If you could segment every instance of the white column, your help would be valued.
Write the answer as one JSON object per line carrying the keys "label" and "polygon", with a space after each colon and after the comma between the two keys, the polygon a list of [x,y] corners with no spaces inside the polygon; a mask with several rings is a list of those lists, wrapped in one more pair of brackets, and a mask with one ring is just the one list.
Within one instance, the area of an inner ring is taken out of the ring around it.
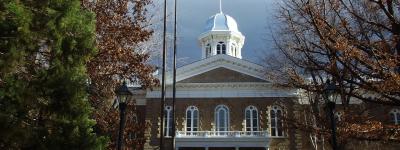
{"label": "white column", "polygon": [[202,42],[201,44],[202,56],[203,59],[206,58],[206,44]]}
{"label": "white column", "polygon": [[242,55],[241,50],[243,45],[239,44],[241,45],[238,45],[238,50],[237,48],[238,53],[237,51],[238,55],[237,57],[241,59],[242,57]]}
{"label": "white column", "polygon": [[211,45],[212,52],[211,56],[213,56],[217,54],[216,49],[216,45],[217,45],[215,41],[213,41]]}
{"label": "white column", "polygon": [[239,147],[235,147],[235,150],[239,150]]}
{"label": "white column", "polygon": [[231,41],[228,39],[226,42],[226,54],[232,56],[231,51]]}
{"label": "white column", "polygon": [[210,148],[206,147],[205,146],[205,150],[208,150]]}

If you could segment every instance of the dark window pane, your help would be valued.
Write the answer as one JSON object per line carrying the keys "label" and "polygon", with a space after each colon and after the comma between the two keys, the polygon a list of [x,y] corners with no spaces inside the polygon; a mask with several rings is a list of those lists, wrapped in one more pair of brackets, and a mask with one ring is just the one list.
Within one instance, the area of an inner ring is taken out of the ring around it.
{"label": "dark window pane", "polygon": [[198,127],[198,123],[197,120],[194,120],[193,125],[193,127]]}
{"label": "dark window pane", "polygon": [[278,135],[276,136],[283,136],[282,128],[278,128]]}
{"label": "dark window pane", "polygon": [[189,109],[186,114],[187,116],[187,118],[191,118],[192,116],[191,115],[191,111]]}
{"label": "dark window pane", "polygon": [[251,124],[250,120],[251,121],[250,119],[246,119],[246,127],[250,127],[250,122]]}
{"label": "dark window pane", "polygon": [[276,136],[276,129],[275,128],[271,128],[271,136]]}
{"label": "dark window pane", "polygon": [[167,136],[172,136],[173,133],[172,128],[169,128],[169,135]]}
{"label": "dark window pane", "polygon": [[270,113],[271,118],[274,118],[275,116],[275,111],[271,110]]}
{"label": "dark window pane", "polygon": [[253,122],[252,126],[254,127],[257,127],[257,118],[254,118],[252,124]]}
{"label": "dark window pane", "polygon": [[276,123],[275,120],[276,122],[275,112],[276,111],[272,110],[270,112],[270,118],[271,128],[274,127],[276,127]]}
{"label": "dark window pane", "polygon": [[193,116],[194,118],[198,118],[198,111],[196,110],[193,111]]}
{"label": "dark window pane", "polygon": [[167,110],[164,110],[164,118],[167,118],[168,112]]}
{"label": "dark window pane", "polygon": [[191,120],[187,120],[187,127],[191,127]]}
{"label": "dark window pane", "polygon": [[252,116],[253,118],[257,118],[257,111],[255,110],[252,111]]}

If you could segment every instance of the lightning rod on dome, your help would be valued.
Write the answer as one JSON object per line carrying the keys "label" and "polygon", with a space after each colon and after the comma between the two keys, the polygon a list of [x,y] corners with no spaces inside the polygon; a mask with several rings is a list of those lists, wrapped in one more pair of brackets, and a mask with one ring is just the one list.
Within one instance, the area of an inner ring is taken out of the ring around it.
{"label": "lightning rod on dome", "polygon": [[220,13],[222,13],[222,0],[220,0]]}

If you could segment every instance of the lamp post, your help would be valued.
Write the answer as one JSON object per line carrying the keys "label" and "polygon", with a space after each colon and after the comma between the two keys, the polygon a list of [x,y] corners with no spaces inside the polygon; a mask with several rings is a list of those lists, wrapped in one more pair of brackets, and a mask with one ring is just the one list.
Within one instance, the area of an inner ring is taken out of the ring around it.
{"label": "lamp post", "polygon": [[118,108],[119,106],[120,116],[120,124],[119,128],[117,146],[117,150],[122,150],[123,140],[123,132],[125,125],[125,115],[127,104],[126,105],[127,100],[129,100],[131,96],[131,93],[128,88],[125,81],[124,81],[122,85],[115,90],[116,96],[117,94],[117,99],[119,103]]}
{"label": "lamp post", "polygon": [[335,83],[330,81],[331,80],[327,80],[326,84],[325,82],[324,92],[323,94],[326,102],[326,106],[330,121],[331,125],[332,147],[333,150],[337,150],[337,146],[336,131],[336,124],[334,116],[334,111],[336,103],[335,100],[336,85]]}

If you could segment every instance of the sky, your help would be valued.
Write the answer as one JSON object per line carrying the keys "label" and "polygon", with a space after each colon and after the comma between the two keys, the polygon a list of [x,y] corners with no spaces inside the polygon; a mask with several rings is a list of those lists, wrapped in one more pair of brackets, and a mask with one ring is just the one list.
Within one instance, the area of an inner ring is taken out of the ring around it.
{"label": "sky", "polygon": [[[265,55],[274,51],[274,45],[272,39],[272,33],[278,21],[276,17],[278,5],[276,0],[222,0],[222,11],[226,14],[232,17],[237,21],[239,29],[245,37],[245,43],[242,49],[242,55],[243,59],[256,63],[260,63]],[[177,52],[179,60],[178,65],[181,65],[193,62],[201,59],[201,49],[198,42],[198,37],[202,32],[208,18],[219,12],[219,0],[178,0],[178,19],[177,28],[178,39]],[[173,1],[171,0],[168,7],[171,16],[170,20],[172,20]]]}

